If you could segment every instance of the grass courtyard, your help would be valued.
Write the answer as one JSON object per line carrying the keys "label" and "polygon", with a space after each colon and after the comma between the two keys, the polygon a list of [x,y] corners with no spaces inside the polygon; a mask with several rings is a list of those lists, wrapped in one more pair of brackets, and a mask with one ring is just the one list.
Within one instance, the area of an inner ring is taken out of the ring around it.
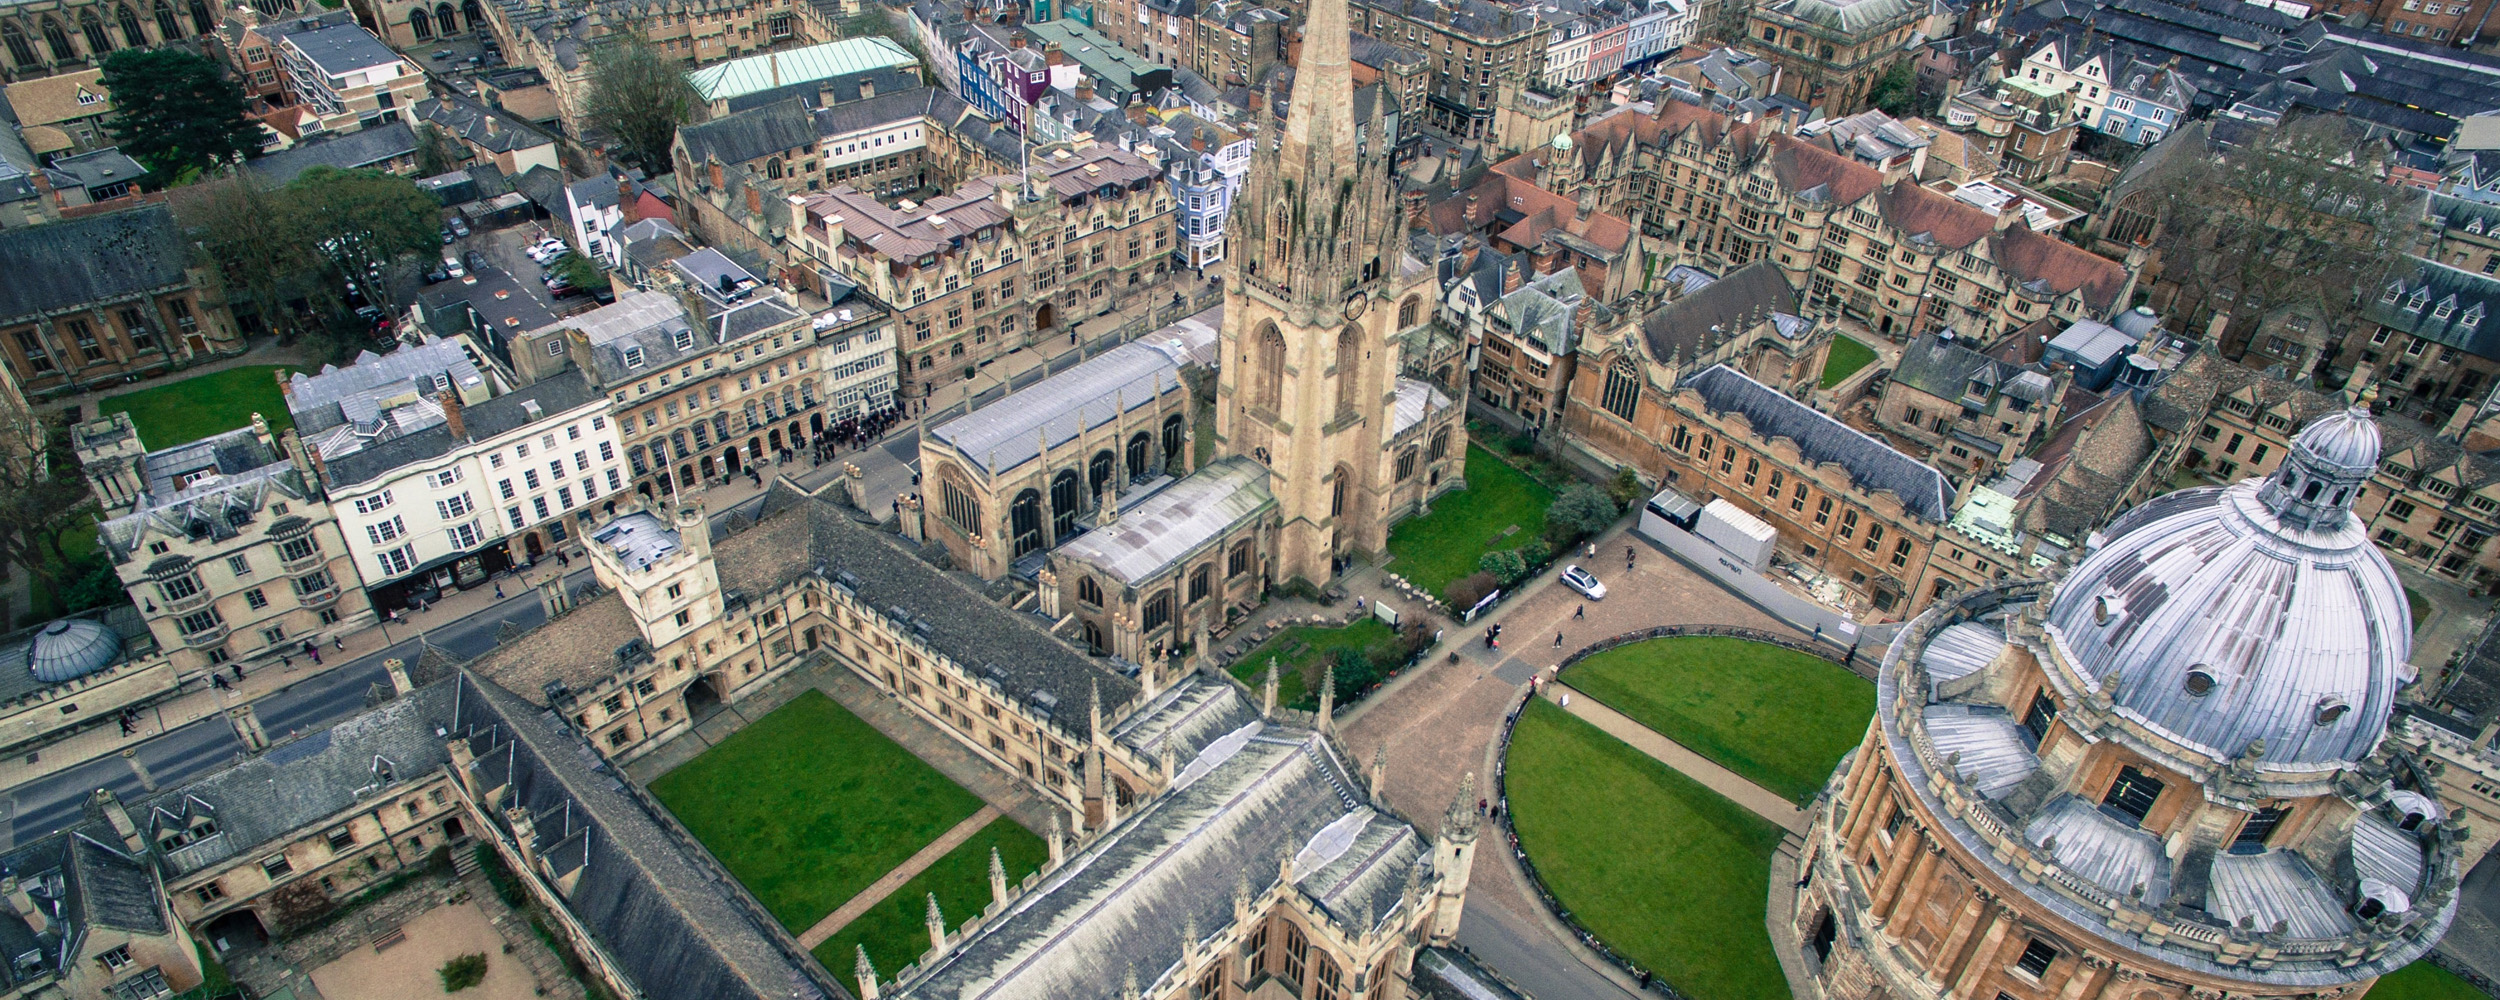
{"label": "grass courtyard", "polygon": [[650,790],[791,932],[800,933],[981,807],[980,800],[819,691],[810,690],[650,784]]}
{"label": "grass courtyard", "polygon": [[1875,704],[1873,684],[1820,658],[1771,645],[1728,637],[1688,636],[1638,642],[1592,655],[1570,668],[1563,680],[1572,687],[1779,795],[1802,803],[1824,784],[1840,757],[1862,739]]}
{"label": "grass courtyard", "polygon": [[1686,996],[1726,1000],[1787,1000],[1791,994],[1764,927],[1769,864],[1782,838],[1781,829],[1543,699],[1531,699],[1516,726],[1508,752],[1507,799],[1519,841],[1561,906],[1614,950],[1664,978]]}
{"label": "grass courtyard", "polygon": [[1316,690],[1327,664],[1335,663],[1341,650],[1371,651],[1395,642],[1395,630],[1376,618],[1366,617],[1343,627],[1301,626],[1283,630],[1242,657],[1230,667],[1232,675],[1258,690],[1271,658],[1279,665],[1278,704],[1288,707],[1302,707],[1306,695],[1316,704]]}
{"label": "grass courtyard", "polygon": [[1517,548],[1541,537],[1546,527],[1546,512],[1556,498],[1555,492],[1481,447],[1470,444],[1465,462],[1467,489],[1445,494],[1433,502],[1430,513],[1403,521],[1393,528],[1386,546],[1394,561],[1387,567],[1428,593],[1442,594],[1449,583],[1477,571],[1480,558],[1488,551]]}
{"label": "grass courtyard", "polygon": [[2365,1000],[2490,1000],[2484,993],[2462,978],[2422,959],[2379,979],[2365,995]]}
{"label": "grass courtyard", "polygon": [[1833,388],[1876,360],[1876,352],[1866,345],[1847,336],[1836,336],[1827,354],[1820,385],[1824,388]]}
{"label": "grass courtyard", "polygon": [[916,959],[930,947],[925,925],[926,897],[934,892],[949,928],[958,927],[989,905],[988,858],[995,845],[1012,886],[1042,866],[1048,859],[1046,842],[1003,815],[842,928],[813,951],[827,968],[847,974],[853,967],[857,948],[864,944],[876,968],[888,975]]}
{"label": "grass courtyard", "polygon": [[129,411],[145,445],[153,450],[183,444],[217,433],[248,426],[253,412],[263,414],[274,434],[292,427],[292,421],[274,374],[292,366],[255,365],[238,367],[189,378],[164,382],[145,389],[106,398],[99,403],[98,414]]}

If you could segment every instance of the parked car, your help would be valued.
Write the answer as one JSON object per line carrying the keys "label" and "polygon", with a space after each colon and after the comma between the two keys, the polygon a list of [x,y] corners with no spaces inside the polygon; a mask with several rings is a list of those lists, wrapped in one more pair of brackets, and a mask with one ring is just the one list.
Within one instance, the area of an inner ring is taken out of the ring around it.
{"label": "parked car", "polygon": [[465,276],[466,270],[462,262],[456,256],[446,256],[442,262],[444,271],[452,278],[459,278]]}
{"label": "parked car", "polygon": [[559,239],[547,237],[523,249],[525,254],[535,261],[543,263],[550,257],[568,249],[567,245]]}
{"label": "parked car", "polygon": [[446,227],[440,233],[442,242],[445,246],[452,244],[456,238],[455,234],[450,228]]}
{"label": "parked car", "polygon": [[591,293],[583,287],[573,285],[568,282],[562,284],[550,286],[551,298],[562,299]]}
{"label": "parked car", "polygon": [[469,269],[473,272],[480,272],[492,265],[488,257],[480,251],[472,249],[465,253],[464,259]]}
{"label": "parked car", "polygon": [[466,237],[471,235],[471,230],[464,218],[458,215],[449,216],[447,225],[458,237]]}
{"label": "parked car", "polygon": [[1588,572],[1575,564],[1566,566],[1560,575],[1560,581],[1566,586],[1592,600],[1603,600],[1607,594],[1606,587]]}
{"label": "parked car", "polygon": [[445,269],[438,267],[425,273],[422,277],[423,282],[428,285],[440,283],[449,280],[451,276]]}

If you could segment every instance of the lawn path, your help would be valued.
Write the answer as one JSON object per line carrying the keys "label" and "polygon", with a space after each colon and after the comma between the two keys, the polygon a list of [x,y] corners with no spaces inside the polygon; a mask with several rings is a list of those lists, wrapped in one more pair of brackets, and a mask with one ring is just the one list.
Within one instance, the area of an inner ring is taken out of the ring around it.
{"label": "lawn path", "polygon": [[801,934],[798,939],[802,948],[811,950],[836,934],[852,921],[882,901],[894,891],[979,832],[1002,813],[996,806],[985,804],[979,811],[962,821],[890,871]]}
{"label": "lawn path", "polygon": [[[1565,712],[1588,722],[1743,807],[1795,833],[1803,834],[1809,826],[1809,814],[1778,794],[1756,784],[1561,682],[1549,682],[1543,686],[1542,697],[1562,707]],[[1578,694],[1567,705],[1559,701],[1565,694]]]}

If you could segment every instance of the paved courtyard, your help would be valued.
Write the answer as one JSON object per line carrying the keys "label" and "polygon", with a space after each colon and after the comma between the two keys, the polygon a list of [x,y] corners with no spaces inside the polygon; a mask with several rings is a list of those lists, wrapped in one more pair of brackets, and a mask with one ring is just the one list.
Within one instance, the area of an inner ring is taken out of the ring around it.
{"label": "paved courtyard", "polygon": [[479,953],[488,955],[487,973],[482,983],[456,994],[465,1000],[529,1000],[539,995],[537,981],[529,968],[503,951],[506,942],[477,903],[467,902],[437,907],[402,926],[405,937],[385,949],[361,948],[311,971],[310,978],[323,996],[333,998],[403,998],[407,1000],[453,996],[443,991],[437,969],[456,956]]}

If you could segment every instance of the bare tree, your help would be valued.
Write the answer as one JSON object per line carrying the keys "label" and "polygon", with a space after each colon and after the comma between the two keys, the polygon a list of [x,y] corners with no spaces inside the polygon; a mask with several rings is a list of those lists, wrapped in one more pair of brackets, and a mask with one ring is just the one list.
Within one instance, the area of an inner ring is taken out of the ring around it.
{"label": "bare tree", "polygon": [[179,215],[202,262],[219,271],[229,287],[243,291],[262,321],[272,333],[289,342],[305,331],[291,304],[309,292],[304,276],[317,273],[321,264],[304,238],[291,201],[274,197],[239,171],[203,186],[203,195],[179,202]]}
{"label": "bare tree", "polygon": [[91,518],[94,509],[82,470],[73,454],[56,435],[59,429],[45,422],[28,408],[0,404],[0,558],[32,574],[43,589],[56,592],[69,583],[70,559],[61,546],[63,535]]}
{"label": "bare tree", "polygon": [[606,131],[618,141],[620,158],[654,176],[669,171],[669,151],[679,126],[695,121],[703,103],[685,77],[686,64],[659,51],[637,32],[625,31],[613,36],[595,52],[585,116],[593,127]]}
{"label": "bare tree", "polygon": [[2144,203],[2162,223],[2151,239],[2162,260],[2161,280],[2177,288],[2173,311],[2188,317],[2227,316],[2226,350],[2236,355],[2264,312],[2286,306],[2307,306],[2339,331],[2363,306],[2362,290],[2374,284],[2392,258],[2404,252],[2422,193],[2385,182],[2388,154],[2383,144],[2363,139],[2341,119],[2317,116],[2290,120],[2245,145],[2179,150],[2159,164],[2143,184]]}

